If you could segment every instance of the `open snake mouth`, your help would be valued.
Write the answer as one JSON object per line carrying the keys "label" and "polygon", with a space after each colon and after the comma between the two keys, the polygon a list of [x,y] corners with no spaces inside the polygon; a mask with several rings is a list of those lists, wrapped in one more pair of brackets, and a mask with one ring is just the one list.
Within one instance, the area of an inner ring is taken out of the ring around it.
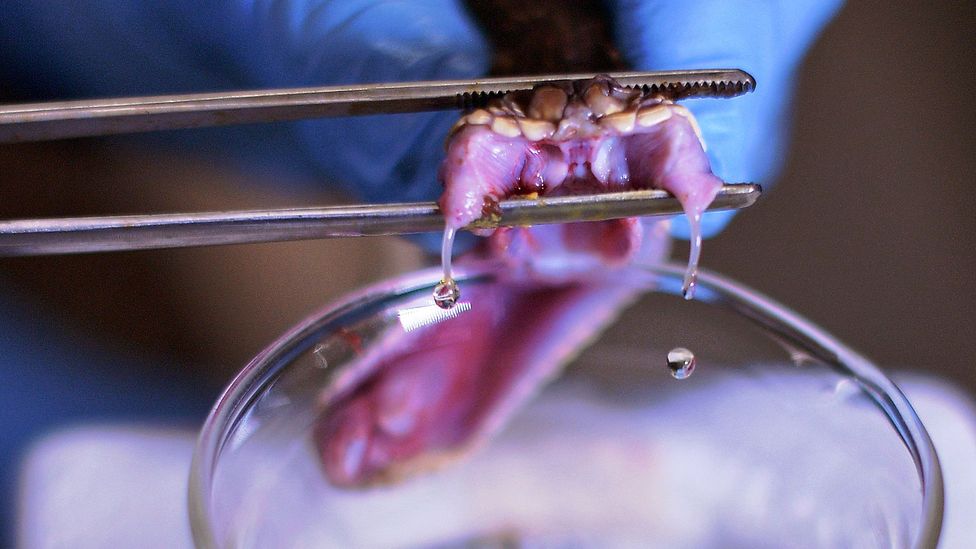
{"label": "open snake mouth", "polygon": [[[507,95],[461,118],[453,129],[448,144],[448,155],[440,173],[445,189],[439,203],[450,228],[460,228],[489,212],[499,200],[520,195],[558,196],[657,188],[669,191],[679,199],[694,228],[723,183],[711,173],[700,131],[692,114],[686,108],[658,96],[647,96],[639,90],[623,87],[607,76],[600,77],[561,85],[542,85],[528,93]],[[496,257],[550,274],[627,264],[640,254],[643,231],[641,222],[631,219],[522,228],[504,228],[493,231],[488,244]]]}
{"label": "open snake mouth", "polygon": [[[607,267],[621,266],[637,259],[657,261],[666,249],[666,231],[658,230],[650,239],[639,219],[491,230],[483,253],[514,275],[466,295],[472,310],[421,330],[392,332],[353,361],[351,377],[325,394],[314,441],[329,480],[336,485],[354,487],[394,480],[448,461],[481,443],[503,426],[515,411],[597,335],[633,300],[637,289],[619,281],[607,283]],[[451,133],[441,175],[445,190],[439,202],[449,229],[458,229],[492,211],[503,198],[522,195],[552,196],[656,188],[668,190],[680,200],[694,228],[723,183],[711,173],[695,119],[683,106],[621,86],[607,76],[570,84],[541,86],[527,94],[510,94],[463,116]]]}

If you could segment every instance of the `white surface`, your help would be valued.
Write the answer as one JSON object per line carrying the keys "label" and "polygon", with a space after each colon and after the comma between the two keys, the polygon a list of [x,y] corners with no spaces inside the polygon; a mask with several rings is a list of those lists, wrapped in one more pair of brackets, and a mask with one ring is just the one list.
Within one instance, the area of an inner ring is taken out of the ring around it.
{"label": "white surface", "polygon": [[186,510],[188,469],[196,434],[189,431],[145,427],[103,426],[94,425],[73,428],[55,433],[42,440],[30,452],[22,472],[18,510],[18,545],[27,548],[171,548],[192,547]]}
{"label": "white surface", "polygon": [[[19,543],[24,548],[191,547],[186,507],[186,481],[195,433],[136,426],[130,427],[93,425],[71,429],[52,434],[34,447],[25,464],[19,501]],[[914,404],[934,440],[941,459],[946,481],[947,511],[941,547],[948,549],[971,547],[976,535],[976,413],[971,400],[943,384],[925,378],[907,377],[900,384]]]}

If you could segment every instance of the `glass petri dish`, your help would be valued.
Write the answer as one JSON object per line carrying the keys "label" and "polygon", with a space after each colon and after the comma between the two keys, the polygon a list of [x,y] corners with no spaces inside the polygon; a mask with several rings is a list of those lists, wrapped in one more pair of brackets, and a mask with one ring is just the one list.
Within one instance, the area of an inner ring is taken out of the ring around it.
{"label": "glass petri dish", "polygon": [[[353,348],[404,330],[403,311],[428,303],[440,271],[424,271],[379,284],[323,309],[291,329],[251,361],[223,392],[202,429],[193,459],[189,487],[189,510],[194,541],[200,547],[748,547],[763,546],[936,547],[942,522],[943,486],[938,460],[929,437],[905,396],[876,366],[806,320],[764,296],[716,274],[701,272],[695,301],[681,299],[682,265],[635,269],[622,278],[637,297],[557,378],[517,411],[487,443],[443,467],[396,482],[355,489],[336,486],[323,469],[320,425],[329,418],[322,399],[358,362]],[[510,284],[487,269],[456,272],[462,291],[477,295]]]}

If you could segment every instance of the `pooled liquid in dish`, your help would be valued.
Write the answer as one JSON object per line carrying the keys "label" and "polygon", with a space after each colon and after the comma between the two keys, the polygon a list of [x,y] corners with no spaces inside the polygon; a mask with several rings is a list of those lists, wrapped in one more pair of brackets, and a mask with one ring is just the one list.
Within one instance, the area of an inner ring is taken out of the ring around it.
{"label": "pooled liquid in dish", "polygon": [[[527,93],[510,93],[462,117],[452,130],[441,175],[445,190],[439,202],[449,228],[459,229],[488,213],[489,206],[509,197],[593,194],[652,188],[667,190],[679,199],[691,225],[691,248],[683,292],[688,299],[692,298],[701,245],[701,217],[723,184],[711,173],[702,136],[694,117],[686,108],[660,96],[621,86],[607,75],[570,83],[542,85]],[[661,221],[629,219],[545,226],[501,228],[486,232],[488,256],[543,278],[558,277],[589,270],[620,267],[641,258],[645,226]]]}

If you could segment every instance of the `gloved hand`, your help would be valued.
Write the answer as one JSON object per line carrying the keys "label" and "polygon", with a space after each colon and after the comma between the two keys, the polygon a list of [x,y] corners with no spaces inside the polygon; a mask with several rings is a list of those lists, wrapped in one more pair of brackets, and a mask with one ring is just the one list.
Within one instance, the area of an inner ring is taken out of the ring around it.
{"label": "gloved hand", "polygon": [[[661,70],[707,68],[741,68],[756,77],[757,87],[754,93],[727,101],[710,99],[690,100],[685,103],[698,117],[714,172],[727,182],[758,182],[767,187],[773,181],[782,165],[786,150],[792,77],[805,52],[822,28],[839,9],[843,0],[748,0],[733,2],[722,0],[686,0],[680,3],[661,0],[611,0],[609,6],[613,15],[616,41],[627,61],[639,70]],[[710,237],[720,232],[734,215],[733,211],[707,213],[703,217],[703,236]],[[673,234],[687,239],[688,229],[686,218],[680,216],[672,225]]]}

